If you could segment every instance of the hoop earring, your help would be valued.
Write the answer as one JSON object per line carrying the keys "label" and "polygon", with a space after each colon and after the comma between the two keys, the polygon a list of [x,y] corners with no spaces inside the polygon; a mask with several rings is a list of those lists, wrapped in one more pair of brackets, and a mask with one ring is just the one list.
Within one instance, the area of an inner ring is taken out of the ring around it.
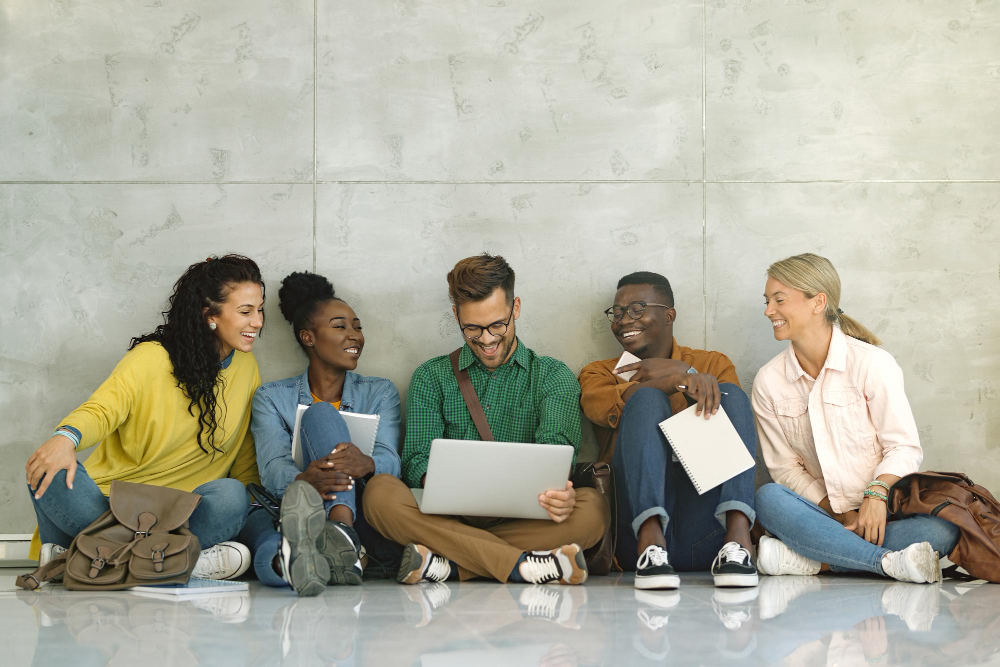
{"label": "hoop earring", "polygon": [[210,330],[215,331],[217,328],[217,324],[214,322],[210,322],[209,325],[208,324]]}

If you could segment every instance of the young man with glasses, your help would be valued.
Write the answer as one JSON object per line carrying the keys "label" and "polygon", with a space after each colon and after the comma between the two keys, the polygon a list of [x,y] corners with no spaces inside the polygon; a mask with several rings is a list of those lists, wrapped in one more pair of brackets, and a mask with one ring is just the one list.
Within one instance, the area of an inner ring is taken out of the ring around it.
{"label": "young man with glasses", "polygon": [[[465,403],[448,354],[426,361],[413,374],[408,392],[406,434],[402,454],[402,481],[389,475],[377,475],[367,483],[364,512],[370,523],[385,536],[407,546],[397,578],[402,584],[482,577],[515,582],[581,584],[588,575],[582,551],[600,540],[610,519],[607,503],[595,489],[575,489],[568,481],[565,489],[548,491],[538,499],[552,521],[434,515],[421,513],[410,488],[423,488],[431,443],[436,438],[480,440],[479,432]],[[447,277],[453,314],[465,340],[458,359],[458,369],[467,371],[498,447],[508,442],[572,445],[577,450],[580,443],[579,384],[567,366],[558,360],[536,354],[517,338],[515,330],[520,311],[520,299],[514,295],[514,272],[502,257],[484,254],[460,260]]]}
{"label": "young man with glasses", "polygon": [[[604,312],[611,322],[611,331],[624,349],[639,358],[638,362],[615,369],[618,358],[592,362],[579,375],[582,390],[581,405],[594,426],[600,446],[600,460],[612,463],[616,473],[619,523],[618,562],[628,569],[637,569],[635,587],[641,589],[675,589],[680,581],[670,561],[681,571],[712,570],[716,586],[757,586],[757,571],[750,555],[750,531],[753,521],[754,469],[749,470],[699,496],[657,424],[694,403],[696,413],[710,420],[721,404],[752,456],[756,452],[756,435],[751,405],[742,390],[733,364],[723,353],[678,346],[671,327],[676,317],[671,286],[664,276],[650,272],[636,272],[621,278],[613,305]],[[627,381],[621,374],[635,371]]]}

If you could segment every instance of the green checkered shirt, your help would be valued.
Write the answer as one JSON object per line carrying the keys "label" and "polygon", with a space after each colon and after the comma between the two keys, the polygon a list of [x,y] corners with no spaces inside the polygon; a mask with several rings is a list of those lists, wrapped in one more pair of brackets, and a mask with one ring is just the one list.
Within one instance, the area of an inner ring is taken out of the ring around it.
{"label": "green checkered shirt", "polygon": [[[553,358],[537,355],[518,340],[512,359],[491,373],[475,357],[467,345],[463,346],[459,359],[459,369],[469,369],[470,380],[482,405],[495,440],[502,442],[565,444],[574,446],[574,462],[581,438],[579,398],[581,391],[577,379],[564,363]],[[421,487],[421,479],[426,472],[431,443],[436,438],[479,440],[479,434],[463,399],[448,356],[444,355],[429,360],[416,369],[409,385],[407,405],[407,428],[402,454],[402,479],[412,488]]]}

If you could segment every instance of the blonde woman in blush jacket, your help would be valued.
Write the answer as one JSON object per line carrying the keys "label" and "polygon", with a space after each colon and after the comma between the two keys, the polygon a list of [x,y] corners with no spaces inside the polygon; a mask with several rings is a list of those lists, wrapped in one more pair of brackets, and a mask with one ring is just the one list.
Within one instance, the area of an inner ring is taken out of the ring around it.
{"label": "blonde woman in blush jacket", "polygon": [[888,490],[900,477],[918,471],[923,457],[915,422],[903,387],[903,372],[890,354],[878,347],[880,341],[868,330],[840,310],[840,276],[827,258],[805,253],[771,264],[765,287],[765,316],[770,320],[776,340],[789,340],[789,347],[759,370],[753,385],[752,398],[760,449],[774,482],[763,486],[756,492],[755,505],[763,526],[775,537],[763,537],[758,548],[758,568],[763,575],[806,575],[828,570],[835,572],[868,572],[906,582],[922,583],[940,581],[939,557],[950,553],[960,536],[956,526],[938,517],[922,515],[890,522],[887,509]]}

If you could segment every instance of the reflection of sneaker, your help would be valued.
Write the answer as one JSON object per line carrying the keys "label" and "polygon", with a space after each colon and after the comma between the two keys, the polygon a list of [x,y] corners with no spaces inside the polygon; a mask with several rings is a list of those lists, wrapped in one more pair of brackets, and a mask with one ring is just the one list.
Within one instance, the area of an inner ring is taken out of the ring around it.
{"label": "reflection of sneaker", "polygon": [[762,580],[760,585],[759,602],[760,615],[763,620],[771,619],[785,612],[790,602],[805,593],[819,591],[822,587],[821,580],[814,576],[790,576],[788,577],[769,577]]}
{"label": "reflection of sneaker", "polygon": [[637,612],[637,617],[640,624],[640,632],[633,635],[633,645],[639,653],[650,660],[663,661],[670,650],[668,635],[665,629],[670,621],[668,611],[678,605],[680,601],[680,593],[677,589],[656,591],[636,589],[634,593],[636,601],[640,603]]}
{"label": "reflection of sneaker", "polygon": [[882,559],[882,568],[885,575],[902,582],[923,583],[941,582],[941,569],[939,556],[933,549],[928,541],[909,545],[904,550],[888,552]]}
{"label": "reflection of sneaker", "polygon": [[283,498],[280,513],[279,531],[282,537],[279,553],[279,562],[283,577],[301,598],[321,595],[330,579],[330,569],[326,557],[320,553],[317,542],[324,530],[327,522],[322,498],[312,485],[299,479],[288,485]]}
{"label": "reflection of sneaker", "polygon": [[322,555],[326,558],[330,572],[329,584],[337,584],[360,585],[362,581],[362,574],[360,540],[355,530],[351,527],[341,522],[327,521],[325,526],[317,542],[317,547]]}
{"label": "reflection of sneaker", "polygon": [[778,539],[766,536],[762,536],[758,545],[757,554],[757,565],[761,573],[769,575],[814,575],[820,572],[821,563],[799,555]]}
{"label": "reflection of sneaker", "polygon": [[433,620],[434,612],[447,605],[450,600],[452,590],[446,582],[433,582],[425,585],[415,586],[408,586],[403,589],[408,598],[419,605],[421,617],[414,627],[421,628]]}
{"label": "reflection of sneaker", "polygon": [[216,580],[224,580],[233,579],[245,573],[251,564],[249,549],[245,545],[232,541],[227,541],[216,544],[212,547],[202,550],[191,577]]}
{"label": "reflection of sneaker", "polygon": [[581,587],[568,588],[564,587],[555,588],[536,584],[523,589],[519,596],[518,601],[525,618],[535,618],[550,621],[569,629],[578,630],[581,626],[580,616],[587,601],[587,593],[585,588]]}
{"label": "reflection of sneaker", "polygon": [[248,619],[251,604],[249,592],[238,592],[240,593],[218,596],[194,596],[190,598],[192,605],[209,612],[219,621],[226,623],[242,623]]}
{"label": "reflection of sneaker", "polygon": [[716,587],[752,587],[758,585],[758,573],[748,550],[736,542],[728,542],[721,548],[712,565],[711,569]]}
{"label": "reflection of sneaker", "polygon": [[882,608],[887,613],[896,615],[904,621],[911,632],[923,632],[930,631],[933,621],[939,613],[940,601],[939,587],[918,586],[905,583],[894,583],[886,586],[881,597]]}
{"label": "reflection of sneaker", "polygon": [[447,580],[451,574],[451,567],[448,559],[432,552],[423,545],[411,543],[404,548],[399,569],[397,573],[397,582],[404,584],[416,584],[422,581],[441,582]]}
{"label": "reflection of sneaker", "polygon": [[736,630],[752,618],[752,607],[759,594],[759,589],[755,588],[721,588],[716,590],[712,597],[713,609],[728,630]]}
{"label": "reflection of sneaker", "polygon": [[555,583],[577,585],[584,583],[589,575],[582,550],[577,544],[568,544],[551,551],[527,551],[525,557],[517,566],[519,574],[528,583],[540,584]]}
{"label": "reflection of sneaker", "polygon": [[669,563],[667,550],[656,545],[649,545],[638,558],[637,567],[634,583],[636,589],[646,590],[651,589],[677,589],[679,585],[679,577]]}

